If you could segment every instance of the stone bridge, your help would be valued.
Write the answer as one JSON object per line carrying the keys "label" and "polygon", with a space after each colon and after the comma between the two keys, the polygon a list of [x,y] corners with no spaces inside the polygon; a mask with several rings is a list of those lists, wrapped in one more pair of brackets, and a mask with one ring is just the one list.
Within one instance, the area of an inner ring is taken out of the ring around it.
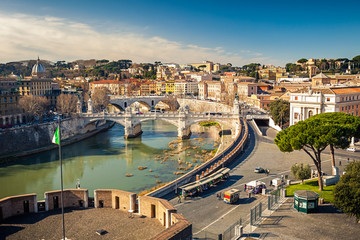
{"label": "stone bridge", "polygon": [[165,99],[165,97],[163,96],[135,96],[131,97],[117,96],[111,96],[111,98],[110,103],[115,106],[119,108],[120,110],[124,110],[131,105],[136,102],[142,103],[149,106],[150,107],[154,107],[161,101]]}
{"label": "stone bridge", "polygon": [[119,123],[125,127],[125,138],[132,138],[136,137],[142,133],[141,124],[142,122],[150,120],[162,120],[170,123],[174,125],[178,128],[178,138],[184,139],[189,138],[191,134],[190,129],[190,125],[203,121],[216,121],[222,126],[226,124],[231,126],[233,136],[237,136],[241,128],[240,125],[240,115],[238,102],[234,102],[233,111],[228,113],[200,112],[189,112],[188,108],[184,107],[180,107],[178,112],[166,112],[162,113],[156,112],[149,112],[141,113],[132,108],[127,107],[125,112],[115,113],[109,113],[105,112],[101,113],[92,113],[91,111],[87,113],[81,113],[80,116],[88,123],[103,119]]}

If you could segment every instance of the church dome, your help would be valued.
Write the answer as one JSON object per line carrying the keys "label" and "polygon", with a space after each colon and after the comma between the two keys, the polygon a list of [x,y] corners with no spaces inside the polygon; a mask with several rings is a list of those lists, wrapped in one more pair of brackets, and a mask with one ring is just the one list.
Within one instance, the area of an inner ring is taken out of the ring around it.
{"label": "church dome", "polygon": [[32,76],[37,76],[41,77],[39,76],[44,75],[46,70],[44,66],[40,63],[40,59],[38,57],[37,63],[33,66],[32,71]]}

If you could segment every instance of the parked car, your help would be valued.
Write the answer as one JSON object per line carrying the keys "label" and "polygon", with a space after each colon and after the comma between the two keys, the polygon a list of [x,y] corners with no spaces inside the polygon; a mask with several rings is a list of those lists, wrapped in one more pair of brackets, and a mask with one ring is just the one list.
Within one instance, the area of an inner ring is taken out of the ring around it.
{"label": "parked car", "polygon": [[355,147],[350,147],[346,149],[348,150],[346,151],[356,152],[357,151]]}
{"label": "parked car", "polygon": [[256,167],[254,171],[256,173],[265,173],[265,169],[264,169],[261,167]]}

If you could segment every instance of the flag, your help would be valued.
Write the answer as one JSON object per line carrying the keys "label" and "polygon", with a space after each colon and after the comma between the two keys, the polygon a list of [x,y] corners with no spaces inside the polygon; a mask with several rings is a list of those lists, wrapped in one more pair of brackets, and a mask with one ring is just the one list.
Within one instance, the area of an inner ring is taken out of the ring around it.
{"label": "flag", "polygon": [[60,143],[59,128],[59,126],[56,130],[54,135],[52,139],[52,143],[57,144],[59,145]]}

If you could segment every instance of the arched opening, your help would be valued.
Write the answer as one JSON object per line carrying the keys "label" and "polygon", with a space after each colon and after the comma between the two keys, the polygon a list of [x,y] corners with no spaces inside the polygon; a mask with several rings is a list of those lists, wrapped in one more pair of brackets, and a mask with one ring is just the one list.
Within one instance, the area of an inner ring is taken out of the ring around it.
{"label": "arched opening", "polygon": [[308,117],[309,119],[312,115],[313,117],[313,111],[311,109],[308,113]]}

